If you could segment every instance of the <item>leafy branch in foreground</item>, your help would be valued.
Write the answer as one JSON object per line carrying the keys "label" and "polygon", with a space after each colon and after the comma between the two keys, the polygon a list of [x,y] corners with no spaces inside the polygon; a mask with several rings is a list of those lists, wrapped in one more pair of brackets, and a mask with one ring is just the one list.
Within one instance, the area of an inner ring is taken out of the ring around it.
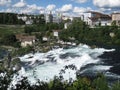
{"label": "leafy branch in foreground", "polygon": [[[11,90],[120,90],[120,82],[117,82],[110,86],[109,86],[107,81],[104,75],[103,74],[99,74],[98,77],[92,80],[91,80],[88,78],[79,76],[75,79],[77,80],[72,80],[72,83],[71,80],[65,81],[63,77],[62,76],[62,74],[66,73],[66,70],[69,69],[73,70],[77,70],[75,66],[73,65],[68,65],[64,67],[65,68],[61,70],[59,74],[61,76],[55,76],[54,79],[48,82],[43,82],[38,79],[36,83],[35,84],[31,84],[28,79],[27,77],[23,77],[22,79],[18,81],[16,85],[11,87]],[[5,72],[0,74],[0,90],[7,90],[9,87],[12,81],[13,74],[9,74],[8,72]],[[62,79],[60,78],[62,77]]]}

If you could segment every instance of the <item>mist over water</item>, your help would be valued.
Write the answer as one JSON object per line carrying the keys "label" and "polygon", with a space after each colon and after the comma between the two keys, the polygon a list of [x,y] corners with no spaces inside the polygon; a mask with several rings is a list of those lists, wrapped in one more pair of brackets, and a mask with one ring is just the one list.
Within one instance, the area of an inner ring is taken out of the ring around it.
{"label": "mist over water", "polygon": [[[51,50],[51,51],[44,53],[38,53],[40,52],[33,54],[28,54],[21,57],[20,56],[20,61],[21,59],[23,65],[23,69],[21,70],[22,74],[28,77],[28,78],[31,82],[35,82],[35,78],[40,79],[42,81],[48,81],[53,79],[55,75],[58,76],[61,70],[62,69],[67,65],[75,65],[77,69],[78,71],[79,69],[79,74],[84,75],[89,75],[91,76],[98,73],[99,72],[104,72],[104,74],[111,77],[112,76],[117,76],[115,77],[119,78],[119,75],[113,74],[112,73],[108,71],[112,66],[113,65],[108,65],[104,64],[103,60],[101,58],[97,57],[101,55],[105,52],[110,52],[115,51],[115,49],[111,49],[97,48],[91,49],[89,46],[85,45],[79,45],[79,46],[67,49],[60,48]],[[69,69],[63,74],[64,80],[68,80],[70,78],[76,79],[76,70],[73,70]]]}

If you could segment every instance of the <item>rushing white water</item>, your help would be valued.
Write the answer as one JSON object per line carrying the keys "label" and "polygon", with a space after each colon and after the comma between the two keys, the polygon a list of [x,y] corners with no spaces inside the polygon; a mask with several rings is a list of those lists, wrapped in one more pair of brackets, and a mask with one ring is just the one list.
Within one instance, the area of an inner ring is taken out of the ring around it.
{"label": "rushing white water", "polygon": [[[59,76],[60,70],[64,68],[66,65],[70,65],[72,64],[76,66],[77,68],[77,70],[82,70],[80,69],[86,65],[91,64],[95,64],[100,62],[101,60],[97,57],[105,52],[115,51],[114,50],[114,49],[109,50],[101,48],[99,48],[91,49],[89,46],[85,45],[80,45],[78,46],[73,48],[67,49],[60,48],[58,49],[54,49],[46,53],[42,53],[28,54],[21,57],[20,56],[20,60],[25,64],[24,66],[25,70],[23,75],[26,75],[29,79],[31,82],[35,82],[35,78],[40,79],[42,81],[48,81],[52,79],[55,75]],[[70,78],[76,79],[76,72],[77,71],[68,69],[63,75],[64,79],[67,80]],[[94,70],[109,70],[111,66],[105,66],[99,65],[91,68]],[[82,71],[81,72],[82,74]]]}

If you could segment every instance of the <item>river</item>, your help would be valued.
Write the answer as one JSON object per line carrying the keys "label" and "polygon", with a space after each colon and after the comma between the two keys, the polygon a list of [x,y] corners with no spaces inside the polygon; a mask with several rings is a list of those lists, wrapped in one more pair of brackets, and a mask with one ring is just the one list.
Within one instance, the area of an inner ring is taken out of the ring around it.
{"label": "river", "polygon": [[[66,49],[61,48],[55,49],[52,50],[45,53],[38,53],[40,52],[33,54],[31,53],[23,56],[21,57],[20,58],[21,61],[23,66],[22,70],[20,72],[22,75],[27,76],[30,81],[34,83],[35,81],[36,83],[36,78],[46,82],[52,80],[56,74],[56,76],[58,76],[60,75],[60,71],[64,69],[66,65],[74,65],[76,66],[76,70],[67,69],[63,74],[64,80],[69,80],[69,78],[76,79],[76,71],[78,71],[78,74],[82,76],[94,77],[95,76],[99,73],[103,73],[107,78],[108,80],[113,81],[120,80],[120,59],[120,54],[118,51],[117,53],[115,49],[93,48],[95,49],[93,49],[86,45],[79,45],[79,46]],[[116,67],[119,66],[118,68]]]}

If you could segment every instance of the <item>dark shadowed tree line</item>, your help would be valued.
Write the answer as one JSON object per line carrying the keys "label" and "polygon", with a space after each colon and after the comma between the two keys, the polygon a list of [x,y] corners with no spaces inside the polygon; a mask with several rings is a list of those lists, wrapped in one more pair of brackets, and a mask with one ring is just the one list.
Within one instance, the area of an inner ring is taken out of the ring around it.
{"label": "dark shadowed tree line", "polygon": [[11,33],[12,34],[5,34],[1,37],[0,42],[1,45],[5,45],[9,46],[20,47],[20,42],[17,41],[19,40],[17,40],[15,35]]}
{"label": "dark shadowed tree line", "polygon": [[13,13],[0,13],[0,24],[7,24],[5,25],[10,24],[8,25],[16,24],[14,25],[19,24],[24,24],[26,23],[22,20],[17,18],[17,14]]}

